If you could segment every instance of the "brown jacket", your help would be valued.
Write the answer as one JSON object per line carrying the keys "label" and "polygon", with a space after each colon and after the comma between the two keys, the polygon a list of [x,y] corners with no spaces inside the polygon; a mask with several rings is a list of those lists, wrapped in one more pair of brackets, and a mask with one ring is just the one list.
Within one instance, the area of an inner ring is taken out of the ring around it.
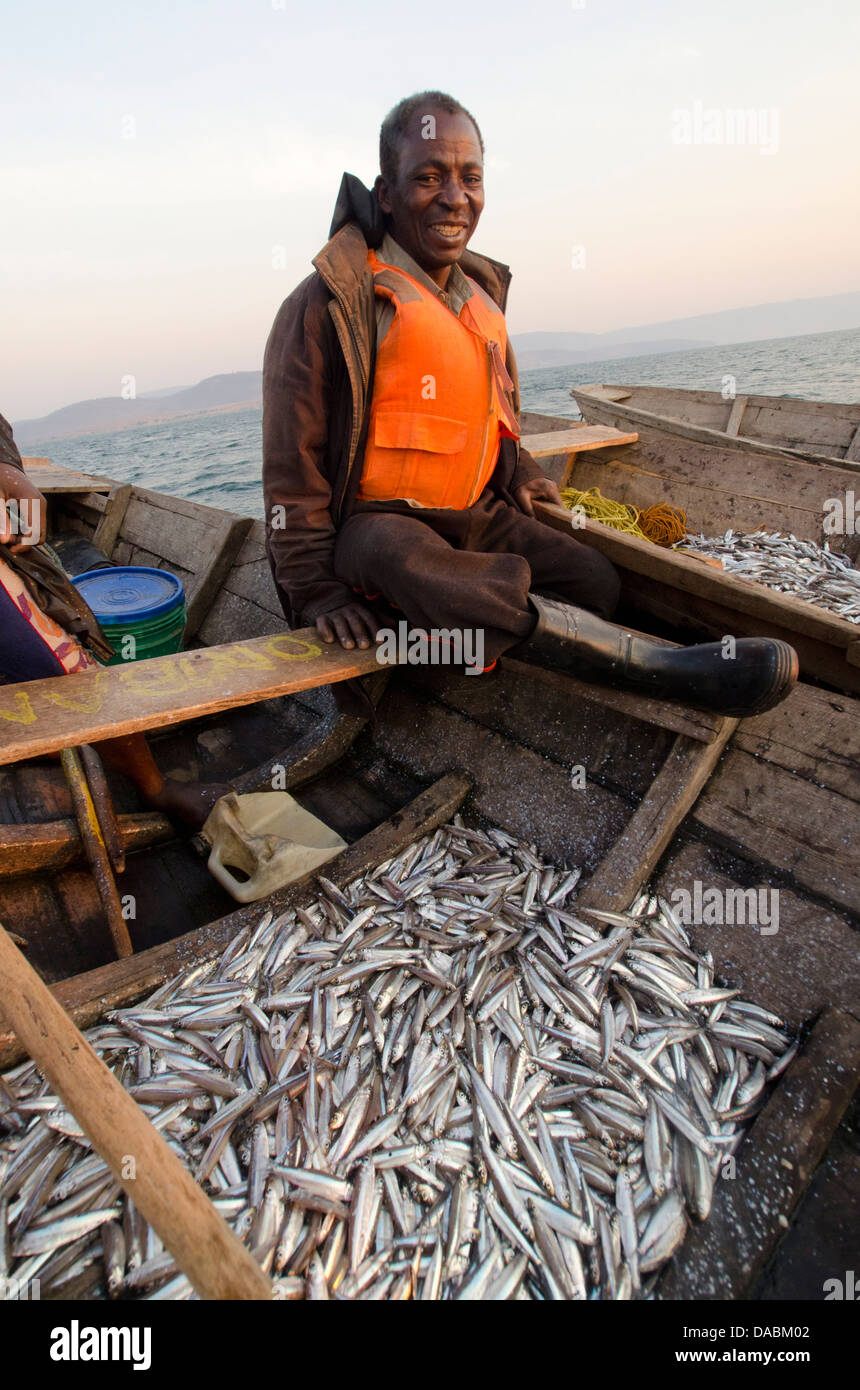
{"label": "brown jacket", "polygon": [[[361,470],[360,465],[371,398],[376,344],[376,305],[372,275],[367,264],[368,246],[379,246],[386,227],[374,195],[354,176],[344,174],[328,243],[313,260],[314,270],[281,305],[266,346],[263,376],[263,480],[269,557],[285,613],[292,623],[308,622],[354,599],[353,592],[334,574],[333,555],[337,527],[352,511]],[[511,502],[513,489],[542,474],[539,465],[515,441],[505,438],[490,486]],[[504,311],[511,275],[505,265],[468,251],[460,262],[463,271],[477,281]],[[509,347],[508,368],[515,383],[514,406],[519,411],[516,365]],[[273,514],[285,524],[273,528]]]}

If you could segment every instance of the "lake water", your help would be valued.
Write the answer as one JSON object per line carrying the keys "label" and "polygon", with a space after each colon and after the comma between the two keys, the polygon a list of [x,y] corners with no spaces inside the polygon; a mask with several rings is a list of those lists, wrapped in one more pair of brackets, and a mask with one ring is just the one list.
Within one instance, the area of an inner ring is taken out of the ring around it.
{"label": "lake water", "polygon": [[[533,370],[521,374],[522,409],[579,419],[571,385],[599,382],[720,390],[726,375],[734,376],[738,393],[799,396],[813,399],[850,402],[860,399],[860,328],[835,332]],[[114,478],[256,517],[262,517],[261,472],[261,410],[248,409],[217,413],[106,434],[27,444],[27,454],[49,456],[57,464]]]}

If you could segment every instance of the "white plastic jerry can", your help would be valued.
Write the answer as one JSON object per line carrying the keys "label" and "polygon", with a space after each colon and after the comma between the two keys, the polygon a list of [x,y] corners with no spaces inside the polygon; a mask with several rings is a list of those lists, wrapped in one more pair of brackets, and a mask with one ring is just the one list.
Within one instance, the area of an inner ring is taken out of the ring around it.
{"label": "white plastic jerry can", "polygon": [[239,902],[253,902],[294,881],[331,858],[346,846],[346,842],[320,819],[302,807],[285,791],[242,794],[231,793],[217,800],[200,834],[211,847],[207,867],[220,884]]}

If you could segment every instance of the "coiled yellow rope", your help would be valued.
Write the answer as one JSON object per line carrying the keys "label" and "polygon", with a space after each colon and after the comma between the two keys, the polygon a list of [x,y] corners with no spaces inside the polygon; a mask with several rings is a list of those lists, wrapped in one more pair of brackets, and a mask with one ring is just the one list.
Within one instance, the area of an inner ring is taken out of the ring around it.
{"label": "coiled yellow rope", "polygon": [[603,496],[596,486],[583,491],[568,486],[560,491],[564,504],[568,509],[581,508],[587,517],[625,533],[668,547],[684,539],[687,531],[685,512],[666,503],[657,504],[644,510]]}

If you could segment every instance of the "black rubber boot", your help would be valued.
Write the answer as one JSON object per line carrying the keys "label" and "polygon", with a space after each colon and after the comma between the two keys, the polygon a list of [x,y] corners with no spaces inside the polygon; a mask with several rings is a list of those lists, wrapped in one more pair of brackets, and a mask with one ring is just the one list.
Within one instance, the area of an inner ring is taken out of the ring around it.
{"label": "black rubber boot", "polygon": [[767,638],[735,638],[731,656],[722,642],[677,648],[634,634],[581,608],[530,594],[529,599],[537,615],[537,623],[528,639],[509,651],[510,655],[565,670],[586,682],[636,690],[653,697],[674,699],[732,716],[746,716],[766,711],[784,700],[797,682],[799,667],[796,651],[784,641]]}

